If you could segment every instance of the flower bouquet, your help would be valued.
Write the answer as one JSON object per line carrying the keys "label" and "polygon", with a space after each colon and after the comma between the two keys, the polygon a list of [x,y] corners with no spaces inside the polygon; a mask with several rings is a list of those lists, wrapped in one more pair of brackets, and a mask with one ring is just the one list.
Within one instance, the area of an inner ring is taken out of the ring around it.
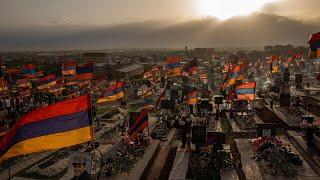
{"label": "flower bouquet", "polygon": [[252,141],[252,146],[254,150],[255,154],[255,159],[258,163],[261,170],[265,172],[277,176],[275,175],[287,176],[291,177],[296,175],[298,171],[297,172],[298,167],[302,165],[302,161],[299,156],[295,154],[285,147],[282,142],[278,139],[270,137],[262,137],[264,138],[259,138]]}
{"label": "flower bouquet", "polygon": [[307,141],[309,145],[312,144],[313,137],[314,131],[315,130],[320,127],[320,121],[319,119],[312,122],[308,122],[305,118],[305,121],[304,119],[300,125],[301,128],[305,130],[306,130],[306,135]]}
{"label": "flower bouquet", "polygon": [[319,119],[317,120],[316,120],[311,123],[310,124],[307,120],[303,120],[301,124],[300,122],[300,127],[303,129],[315,129],[320,127],[320,119]]}

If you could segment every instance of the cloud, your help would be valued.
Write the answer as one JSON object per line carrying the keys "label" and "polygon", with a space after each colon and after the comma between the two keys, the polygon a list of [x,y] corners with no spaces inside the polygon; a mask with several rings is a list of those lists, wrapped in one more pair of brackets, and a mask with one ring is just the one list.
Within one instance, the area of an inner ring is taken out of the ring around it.
{"label": "cloud", "polygon": [[320,16],[319,9],[320,5],[320,1],[318,0],[280,0],[275,2],[267,4],[262,10],[262,12],[280,15],[298,19],[302,19],[309,20],[318,19]]}
{"label": "cloud", "polygon": [[116,48],[181,48],[187,45],[193,47],[261,47],[267,44],[284,44],[305,45],[310,34],[317,32],[320,28],[319,18],[313,22],[291,19],[283,16],[261,13],[263,14],[254,14],[249,16],[235,17],[225,21],[218,21],[217,19],[207,18],[179,23],[170,23],[162,21],[150,21],[116,25],[110,26],[90,26],[92,27],[59,25],[51,26],[28,27],[11,29],[9,28],[0,30],[0,50],[4,51],[9,50],[47,50],[70,49],[93,49]]}

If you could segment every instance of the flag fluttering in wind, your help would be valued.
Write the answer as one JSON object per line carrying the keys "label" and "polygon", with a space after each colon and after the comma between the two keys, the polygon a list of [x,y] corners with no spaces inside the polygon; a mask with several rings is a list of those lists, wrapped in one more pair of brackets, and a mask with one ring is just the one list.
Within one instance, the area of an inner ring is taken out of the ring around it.
{"label": "flag fluttering in wind", "polygon": [[166,90],[164,89],[163,91],[159,96],[156,102],[156,106],[154,107],[158,108],[161,102],[165,97],[165,94]]}
{"label": "flag fluttering in wind", "polygon": [[29,78],[36,78],[36,72],[35,68],[36,68],[34,64],[26,64],[22,66],[21,69],[21,75]]}
{"label": "flag fluttering in wind", "polygon": [[194,90],[190,92],[187,94],[187,104],[189,105],[193,105],[198,103],[198,91],[196,90]]}
{"label": "flag fluttering in wind", "polygon": [[38,81],[38,84],[37,89],[41,90],[50,88],[51,87],[55,85],[56,85],[56,79],[57,79],[55,75],[56,74],[50,74],[42,78]]}
{"label": "flag fluttering in wind", "polygon": [[29,78],[22,78],[24,79],[20,79],[16,81],[16,85],[21,88],[31,88],[32,86],[31,82]]}
{"label": "flag fluttering in wind", "polygon": [[240,65],[236,65],[238,66],[234,66],[232,72],[231,72],[229,80],[226,82],[226,86],[231,86],[235,84],[237,79],[239,78],[241,72],[241,68]]}
{"label": "flag fluttering in wind", "polygon": [[101,97],[97,100],[97,103],[112,102],[116,100],[120,99],[124,97],[124,92],[123,90],[124,84],[123,82],[119,82],[115,84],[109,86],[109,88],[105,90]]}
{"label": "flag fluttering in wind", "polygon": [[146,79],[151,82],[158,82],[160,79],[160,71],[158,67],[156,66],[155,66],[149,71],[145,72],[143,78]]}
{"label": "flag fluttering in wind", "polygon": [[76,69],[77,79],[80,80],[89,80],[93,79],[93,62],[91,61],[81,66],[78,66]]}
{"label": "flag fluttering in wind", "polygon": [[316,33],[311,35],[309,40],[308,42],[310,45],[310,49],[311,51],[317,53],[314,55],[318,58],[320,58],[320,32]]}
{"label": "flag fluttering in wind", "polygon": [[92,120],[89,113],[90,107],[89,95],[84,95],[77,98],[64,101],[37,109],[23,116],[7,133],[0,142],[0,161],[2,161],[12,157],[49,150],[62,148],[84,143],[92,140]]}
{"label": "flag fluttering in wind", "polygon": [[135,121],[133,125],[129,127],[128,134],[131,136],[133,136],[139,133],[142,133],[145,128],[148,127],[148,114],[146,110],[143,110]]}
{"label": "flag fluttering in wind", "polygon": [[166,58],[164,69],[168,71],[168,75],[174,77],[174,76],[178,76],[181,75],[182,71],[181,70],[181,65],[180,60],[181,62],[181,57],[179,56],[175,56],[171,57],[167,57],[167,60]]}
{"label": "flag fluttering in wind", "polygon": [[199,68],[198,67],[198,62],[196,57],[195,59],[194,59],[190,61],[186,64],[184,69],[186,69],[184,70],[190,73],[193,74],[197,73]]}
{"label": "flag fluttering in wind", "polygon": [[77,64],[77,62],[75,61],[65,61],[67,62],[63,63],[61,68],[63,76],[64,75],[72,75],[76,74]]}
{"label": "flag fluttering in wind", "polygon": [[7,91],[9,89],[8,86],[8,82],[2,79],[1,81],[0,79],[0,92],[5,91]]}
{"label": "flag fluttering in wind", "polygon": [[256,86],[256,82],[247,82],[249,83],[244,83],[239,85],[239,87],[238,85],[236,89],[237,99],[240,100],[246,100],[251,101],[255,99],[255,92]]}

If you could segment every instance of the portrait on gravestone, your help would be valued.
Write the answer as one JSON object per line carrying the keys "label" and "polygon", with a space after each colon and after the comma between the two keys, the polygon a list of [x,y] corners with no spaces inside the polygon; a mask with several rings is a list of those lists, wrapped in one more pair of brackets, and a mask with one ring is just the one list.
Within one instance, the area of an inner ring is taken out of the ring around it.
{"label": "portrait on gravestone", "polygon": [[69,156],[69,160],[68,173],[73,179],[77,179],[82,178],[89,179],[91,178],[92,162],[92,154],[84,152],[77,152],[75,153],[74,153]]}

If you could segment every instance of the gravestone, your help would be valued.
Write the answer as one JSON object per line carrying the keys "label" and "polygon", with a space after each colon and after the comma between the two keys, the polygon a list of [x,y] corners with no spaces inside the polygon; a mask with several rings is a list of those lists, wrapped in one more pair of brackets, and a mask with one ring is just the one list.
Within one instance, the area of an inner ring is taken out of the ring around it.
{"label": "gravestone", "polygon": [[160,105],[161,109],[174,110],[175,104],[173,100],[162,100],[161,103],[161,107]]}
{"label": "gravestone", "polygon": [[290,99],[291,97],[289,93],[281,93],[280,96],[280,107],[290,107],[291,102]]}
{"label": "gravestone", "polygon": [[258,137],[275,137],[276,135],[276,129],[277,125],[274,123],[260,123],[262,124],[257,124],[257,133]]}
{"label": "gravestone", "polygon": [[218,132],[211,131],[207,132],[207,145],[210,145],[218,143],[219,144],[226,144],[226,133],[224,132]]}
{"label": "gravestone", "polygon": [[298,73],[300,74],[296,73],[295,76],[295,81],[297,90],[298,89],[302,89],[302,74]]}
{"label": "gravestone", "polygon": [[223,96],[214,96],[215,104],[223,104]]}
{"label": "gravestone", "polygon": [[207,137],[206,126],[193,126],[192,129],[192,143],[197,145],[200,146],[205,145],[206,143]]}

